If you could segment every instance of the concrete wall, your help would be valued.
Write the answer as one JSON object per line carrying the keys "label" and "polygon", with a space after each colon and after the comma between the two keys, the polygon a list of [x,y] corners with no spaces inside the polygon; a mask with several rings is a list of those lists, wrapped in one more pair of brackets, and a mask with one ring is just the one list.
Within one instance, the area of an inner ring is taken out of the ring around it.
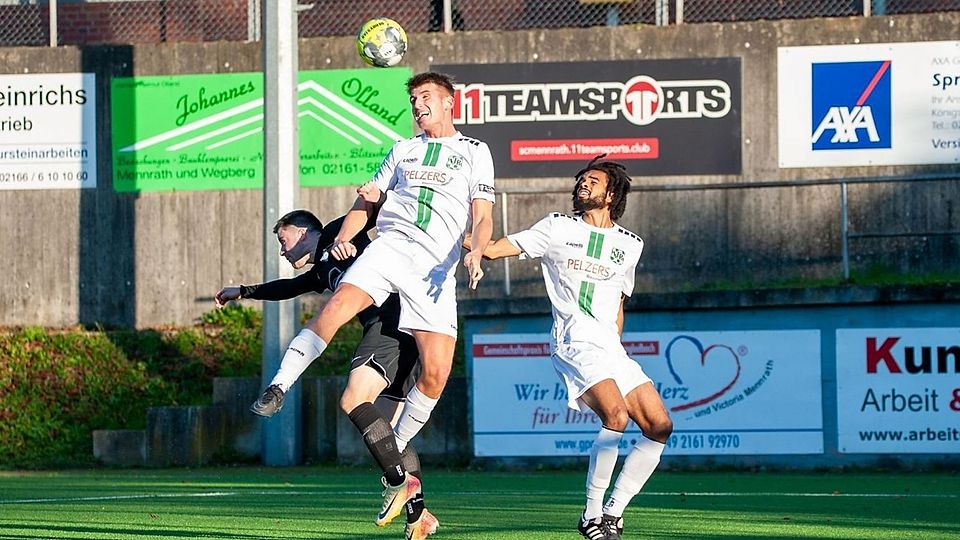
{"label": "concrete wall", "polygon": [[[212,307],[212,295],[224,284],[257,282],[261,274],[261,198],[258,190],[128,194],[113,193],[111,182],[109,111],[109,78],[118,76],[257,71],[261,68],[259,43],[219,43],[96,48],[24,48],[0,50],[0,60],[8,72],[96,72],[98,77],[98,188],[85,190],[0,191],[0,266],[5,278],[0,288],[0,325],[68,325],[79,323],[142,327],[189,324]],[[735,182],[956,171],[947,167],[895,167],[781,170],[777,167],[776,116],[776,47],[782,46],[956,39],[960,12],[929,15],[693,25],[413,35],[406,63],[417,72],[437,63],[546,62],[636,58],[741,57],[743,78],[743,175],[734,177],[637,178],[638,184]],[[648,248],[637,280],[640,291],[670,291],[719,282],[758,283],[775,279],[839,276],[839,210],[836,187],[640,194],[632,196],[622,223],[645,237]],[[878,185],[851,188],[851,217],[855,230],[960,229],[955,210],[959,186],[955,182],[920,186]],[[861,269],[875,263],[917,272],[939,269],[958,270],[957,242],[948,236],[860,242],[853,246],[854,263]],[[358,67],[352,38],[302,39],[299,59],[302,70]],[[568,209],[568,195],[513,198],[509,211],[510,230],[528,226],[548,211]],[[347,210],[353,198],[352,187],[301,189],[301,206],[315,210],[325,222]],[[517,294],[542,296],[537,265],[524,262],[513,266]],[[568,179],[500,179],[499,187],[532,186],[564,189]],[[482,289],[465,298],[500,296],[501,265],[494,264]]]}

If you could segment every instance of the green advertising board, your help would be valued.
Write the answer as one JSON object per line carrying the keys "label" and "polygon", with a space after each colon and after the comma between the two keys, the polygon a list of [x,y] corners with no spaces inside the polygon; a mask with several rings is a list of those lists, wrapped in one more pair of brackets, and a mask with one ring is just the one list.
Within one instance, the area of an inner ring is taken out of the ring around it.
{"label": "green advertising board", "polygon": [[[263,77],[261,73],[160,76],[113,79],[111,90],[111,111],[113,186],[119,192],[238,189],[262,188],[263,180]],[[405,82],[413,73],[406,68],[306,71],[299,74],[298,101],[301,187],[361,184],[371,177],[395,141],[412,136],[412,122]]]}

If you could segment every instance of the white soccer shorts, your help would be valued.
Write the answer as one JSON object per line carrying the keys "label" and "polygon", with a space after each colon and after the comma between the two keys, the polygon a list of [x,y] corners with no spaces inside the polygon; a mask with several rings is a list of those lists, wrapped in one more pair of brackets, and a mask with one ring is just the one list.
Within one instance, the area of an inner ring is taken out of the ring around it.
{"label": "white soccer shorts", "polygon": [[568,397],[568,407],[583,412],[590,410],[580,397],[589,389],[604,379],[613,379],[624,397],[633,390],[643,384],[651,381],[639,364],[628,356],[622,347],[617,350],[605,350],[589,343],[560,344],[552,356],[554,368],[567,387]]}
{"label": "white soccer shorts", "polygon": [[401,311],[398,328],[408,334],[413,330],[423,330],[457,337],[457,313],[455,272],[439,266],[429,266],[432,256],[416,243],[401,237],[383,235],[374,240],[346,272],[341,282],[349,283],[367,292],[379,307],[392,292],[399,293]]}

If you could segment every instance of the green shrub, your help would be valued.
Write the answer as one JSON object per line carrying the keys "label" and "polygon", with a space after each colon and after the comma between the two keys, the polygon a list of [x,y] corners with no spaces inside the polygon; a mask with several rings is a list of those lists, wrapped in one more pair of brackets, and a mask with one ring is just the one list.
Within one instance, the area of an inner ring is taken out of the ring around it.
{"label": "green shrub", "polygon": [[[72,329],[60,330],[30,328],[0,333],[0,467],[30,468],[92,465],[91,431],[99,429],[144,429],[148,406],[207,404],[211,401],[213,377],[261,377],[262,335],[262,313],[255,309],[234,305],[204,314],[196,326],[184,328],[137,330]],[[304,376],[346,374],[363,331],[356,318],[341,329],[323,356],[312,364]],[[458,346],[454,373],[463,374],[462,344]]]}
{"label": "green shrub", "polygon": [[162,402],[171,394],[171,385],[159,377],[150,374],[144,362],[132,361],[102,332],[50,332],[36,328],[28,328],[0,339],[0,418],[0,465],[19,467],[76,465],[92,461],[91,430],[126,427],[142,428],[145,420],[145,407]]}

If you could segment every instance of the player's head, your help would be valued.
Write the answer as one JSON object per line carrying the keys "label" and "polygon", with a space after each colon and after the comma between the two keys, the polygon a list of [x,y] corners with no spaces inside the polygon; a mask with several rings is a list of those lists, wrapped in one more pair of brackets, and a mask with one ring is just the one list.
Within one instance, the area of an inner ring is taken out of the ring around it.
{"label": "player's head", "polygon": [[306,265],[316,250],[323,228],[321,221],[311,212],[304,210],[294,210],[281,217],[274,226],[273,231],[277,236],[280,246],[280,255],[288,260],[293,267],[299,269]]}
{"label": "player's head", "polygon": [[602,160],[607,154],[603,154],[596,157],[575,175],[575,183],[572,194],[574,211],[580,213],[595,209],[608,207],[612,220],[618,220],[625,211],[627,195],[630,190],[631,177],[627,175],[625,166],[617,162]]}
{"label": "player's head", "polygon": [[452,79],[447,75],[435,72],[424,72],[410,78],[406,85],[410,99],[411,108],[415,121],[420,128],[426,131],[436,127],[448,124],[452,125],[453,108],[455,91]]}

